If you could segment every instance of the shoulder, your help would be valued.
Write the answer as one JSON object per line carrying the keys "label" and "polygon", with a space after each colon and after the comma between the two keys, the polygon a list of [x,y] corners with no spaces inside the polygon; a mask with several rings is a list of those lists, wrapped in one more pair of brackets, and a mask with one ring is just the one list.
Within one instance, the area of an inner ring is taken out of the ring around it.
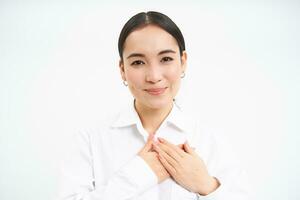
{"label": "shoulder", "polygon": [[186,131],[188,134],[188,141],[189,141],[191,145],[195,146],[204,145],[209,145],[213,142],[215,142],[216,138],[215,132],[210,129],[205,122],[203,122],[196,111],[187,109],[183,107],[180,107],[180,112],[183,117],[182,118],[185,125],[184,127]]}
{"label": "shoulder", "polygon": [[185,121],[188,125],[189,136],[188,140],[191,146],[195,147],[199,153],[199,154],[203,154],[209,157],[215,155],[213,156],[225,155],[230,156],[234,155],[234,152],[230,143],[230,140],[223,131],[217,128],[213,127],[201,119],[204,117],[199,117],[199,113],[189,110],[183,110],[182,108],[185,117]]}
{"label": "shoulder", "polygon": [[179,106],[180,107],[179,109],[182,114],[181,113],[184,122],[186,126],[185,126],[187,130],[190,134],[190,139],[192,143],[196,143],[199,142],[208,144],[213,143],[222,143],[226,141],[226,140],[223,133],[210,125],[204,120],[202,120],[206,118],[205,117],[200,115],[198,110],[192,110],[188,108],[185,106]]}
{"label": "shoulder", "polygon": [[106,116],[102,117],[91,124],[87,127],[82,127],[78,129],[77,133],[74,134],[78,135],[75,137],[79,137],[87,139],[103,137],[108,134],[113,130],[113,126],[114,124],[118,119],[120,115],[121,111],[121,109],[119,109],[107,114]]}

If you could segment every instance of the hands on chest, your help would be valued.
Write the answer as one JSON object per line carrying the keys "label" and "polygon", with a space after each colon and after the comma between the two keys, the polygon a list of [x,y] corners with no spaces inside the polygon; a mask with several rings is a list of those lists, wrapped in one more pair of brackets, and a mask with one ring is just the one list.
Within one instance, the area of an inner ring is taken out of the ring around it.
{"label": "hands on chest", "polygon": [[154,135],[150,134],[147,141],[145,145],[138,154],[151,168],[154,172],[158,178],[159,183],[169,178],[173,179],[180,185],[190,191],[202,195],[207,195],[212,192],[216,190],[220,185],[219,181],[215,178],[209,175],[204,162],[197,154],[192,147],[191,148],[187,142],[183,144],[175,145],[163,138],[158,138],[158,141],[154,141]]}

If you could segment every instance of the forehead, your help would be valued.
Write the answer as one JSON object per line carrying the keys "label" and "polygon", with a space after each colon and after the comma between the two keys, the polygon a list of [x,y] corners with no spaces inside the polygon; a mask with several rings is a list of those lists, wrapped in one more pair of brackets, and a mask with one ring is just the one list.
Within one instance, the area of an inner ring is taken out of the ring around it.
{"label": "forehead", "polygon": [[171,49],[175,51],[175,52],[179,52],[179,47],[175,38],[170,34],[163,29],[157,26],[153,25],[148,25],[146,26],[138,29],[129,34],[125,41],[124,46],[123,54],[125,56],[131,53],[140,53],[152,55],[150,54],[156,54],[166,49]]}

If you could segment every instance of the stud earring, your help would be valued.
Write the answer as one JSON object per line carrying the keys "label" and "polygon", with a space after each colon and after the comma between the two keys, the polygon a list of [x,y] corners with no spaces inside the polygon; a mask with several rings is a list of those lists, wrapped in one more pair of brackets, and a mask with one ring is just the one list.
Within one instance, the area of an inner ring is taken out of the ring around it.
{"label": "stud earring", "polygon": [[183,71],[181,75],[181,78],[184,78],[185,76],[185,72]]}
{"label": "stud earring", "polygon": [[128,84],[127,81],[123,81],[124,86],[126,86],[127,88]]}

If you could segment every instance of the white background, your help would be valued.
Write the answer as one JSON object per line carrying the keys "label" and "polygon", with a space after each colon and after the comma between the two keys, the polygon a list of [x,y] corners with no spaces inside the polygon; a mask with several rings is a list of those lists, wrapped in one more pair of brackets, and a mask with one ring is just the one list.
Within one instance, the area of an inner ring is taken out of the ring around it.
{"label": "white background", "polygon": [[89,126],[131,100],[130,92],[123,85],[119,74],[117,44],[118,35],[124,23],[134,14],[141,11],[155,10],[163,12],[173,19],[181,29],[185,37],[188,56],[188,68],[178,100],[188,110],[197,113],[204,126],[226,136],[232,145],[248,173],[253,186],[253,194],[260,200],[300,199],[299,185],[300,177],[299,146],[300,92],[300,3],[296,1],[212,1],[155,1],[146,4],[141,1],[129,1],[125,3],[114,1],[107,2],[95,1],[0,1],[0,200],[31,200],[54,199],[58,180],[57,169],[69,137],[80,128]]}

